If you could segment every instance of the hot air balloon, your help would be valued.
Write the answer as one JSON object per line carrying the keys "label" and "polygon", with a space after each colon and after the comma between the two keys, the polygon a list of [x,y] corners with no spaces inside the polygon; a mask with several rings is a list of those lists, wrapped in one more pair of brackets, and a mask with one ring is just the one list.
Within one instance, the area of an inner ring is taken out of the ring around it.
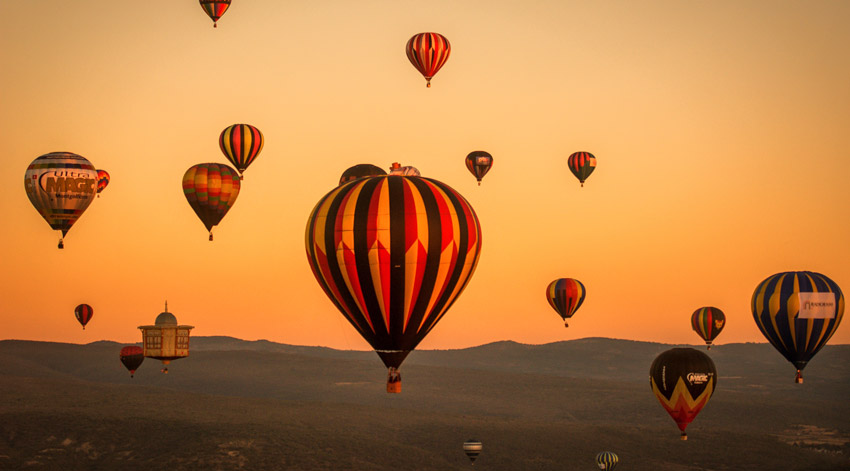
{"label": "hot air balloon", "polygon": [[691,324],[693,329],[705,342],[709,350],[712,342],[722,330],[724,328],[726,320],[724,313],[720,309],[713,307],[703,307],[693,312],[691,319]]}
{"label": "hot air balloon", "polygon": [[618,455],[612,452],[608,451],[604,451],[597,454],[595,461],[598,469],[603,470],[610,471],[615,469],[618,462]]}
{"label": "hot air balloon", "polygon": [[444,183],[425,177],[390,175],[362,178],[346,183],[331,191],[318,202],[307,222],[305,242],[307,257],[315,277],[335,306],[377,353],[389,370],[387,392],[400,392],[401,384],[398,369],[405,358],[434,327],[461,293],[471,278],[480,254],[481,234],[478,219],[471,205],[456,191]]}
{"label": "hot air balloon", "polygon": [[570,278],[561,278],[553,281],[549,284],[546,290],[546,294],[547,300],[554,310],[563,318],[565,327],[568,327],[567,319],[571,318],[578,309],[583,303],[586,293],[585,287],[580,281]]}
{"label": "hot air balloon", "polygon": [[120,360],[130,373],[131,378],[133,378],[135,372],[142,363],[144,359],[144,353],[142,348],[137,346],[128,346],[122,348],[120,352]]}
{"label": "hot air balloon", "polygon": [[709,400],[716,386],[717,376],[715,365],[706,354],[692,348],[673,348],[662,353],[655,358],[650,369],[650,381],[652,391],[661,404],[674,420],[682,432],[681,436],[682,440],[687,440],[686,427],[699,413]]}
{"label": "hot air balloon", "polygon": [[213,241],[212,227],[218,224],[235,202],[240,190],[240,179],[235,170],[225,164],[209,163],[204,163],[191,166],[183,176],[182,184],[184,194],[190,205],[209,232],[209,240]]}
{"label": "hot air balloon", "polygon": [[466,441],[463,445],[463,449],[465,453],[470,460],[473,465],[476,459],[481,452],[483,447],[481,442],[475,439],[471,439]]}
{"label": "hot air balloon", "polygon": [[410,38],[406,45],[406,53],[409,60],[414,66],[425,78],[427,87],[431,86],[430,82],[432,78],[440,69],[445,63],[449,57],[451,50],[451,46],[448,40],[440,34],[431,32],[417,34]]}
{"label": "hot air balloon", "polygon": [[30,164],[25,174],[25,190],[31,202],[52,229],[62,231],[58,246],[61,250],[64,246],[64,237],[95,197],[97,184],[97,173],[93,165],[84,157],[68,152],[53,152],[39,157]]}
{"label": "hot air balloon", "polygon": [[96,170],[97,174],[97,197],[99,197],[101,192],[106,188],[109,183],[110,179],[110,175],[107,171],[98,169]]}
{"label": "hot air balloon", "polygon": [[263,148],[264,140],[263,136],[259,129],[251,125],[245,124],[234,124],[222,130],[219,140],[220,147],[225,156],[233,165],[237,170],[241,176],[248,166],[252,163]]}
{"label": "hot air balloon", "polygon": [[166,301],[164,311],[157,316],[154,325],[145,325],[137,327],[142,331],[143,341],[143,352],[145,357],[153,358],[161,361],[163,365],[161,372],[167,374],[169,365],[171,361],[189,356],[189,347],[190,331],[195,327],[188,325],[178,325],[176,316],[168,311]]}
{"label": "hot air balloon", "polygon": [[348,168],[344,171],[339,180],[339,185],[351,181],[364,177],[385,175],[388,173],[381,168],[371,164],[359,164]]}
{"label": "hot air balloon", "polygon": [[231,0],[199,0],[201,6],[206,13],[214,22],[214,27],[217,27],[217,22],[223,15],[230,5]]}
{"label": "hot air balloon", "polygon": [[87,304],[81,304],[75,307],[74,313],[75,317],[82,326],[84,331],[86,325],[91,319],[93,315],[93,310],[91,306]]}
{"label": "hot air balloon", "polygon": [[810,360],[828,341],[836,330],[842,319],[844,310],[844,299],[842,291],[834,281],[822,274],[806,271],[778,273],[767,278],[758,285],[753,294],[751,306],[753,316],[758,327],[771,344],[790,362],[797,368],[795,382],[803,383],[802,371]]}
{"label": "hot air balloon", "polygon": [[582,187],[585,181],[595,169],[597,164],[595,156],[588,152],[575,152],[568,157],[568,165],[571,171],[580,182]]}
{"label": "hot air balloon", "polygon": [[479,187],[482,179],[490,169],[492,167],[493,159],[491,155],[484,151],[473,151],[466,156],[465,163],[467,168],[476,177]]}

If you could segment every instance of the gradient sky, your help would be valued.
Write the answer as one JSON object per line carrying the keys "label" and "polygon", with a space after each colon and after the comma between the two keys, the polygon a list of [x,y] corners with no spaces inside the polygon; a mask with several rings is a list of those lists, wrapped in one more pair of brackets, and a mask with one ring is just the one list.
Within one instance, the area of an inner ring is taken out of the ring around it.
{"label": "gradient sky", "polygon": [[[94,340],[140,341],[139,325],[152,323],[165,301],[181,323],[197,326],[192,335],[223,335],[348,349],[369,348],[329,302],[311,273],[304,251],[304,226],[315,203],[336,184],[343,169],[358,163],[411,165],[460,191],[476,210],[484,232],[482,254],[471,284],[419,348],[460,348],[505,339],[534,344],[596,336],[674,343],[700,343],[688,324],[692,311],[709,304],[725,311],[729,322],[716,343],[764,342],[748,308],[753,289],[767,276],[786,270],[817,270],[850,291],[850,25],[850,1],[592,1],[533,0],[329,1],[235,0],[215,29],[195,0],[133,2],[29,0],[0,2],[0,127],[3,136],[2,183],[0,338],[86,343]],[[112,182],[69,232],[64,251],[56,248],[58,237],[30,204],[21,180],[30,161],[53,150],[76,152],[111,174]],[[256,125],[265,135],[265,148],[247,172],[237,202],[219,226],[213,243],[181,193],[182,174],[197,162],[226,162],[216,142],[223,127],[242,122]],[[407,38],[423,30],[443,33],[452,43],[452,55],[429,89],[403,53]],[[567,330],[544,298],[545,286],[559,276],[581,279],[589,294]],[[576,150],[595,153],[599,166],[582,189],[567,168],[567,156]],[[467,152],[484,149],[494,155],[494,167],[479,187],[462,162]],[[73,307],[84,302],[94,306],[94,317],[84,332],[74,319]],[[850,343],[850,326],[840,326],[831,343]]]}

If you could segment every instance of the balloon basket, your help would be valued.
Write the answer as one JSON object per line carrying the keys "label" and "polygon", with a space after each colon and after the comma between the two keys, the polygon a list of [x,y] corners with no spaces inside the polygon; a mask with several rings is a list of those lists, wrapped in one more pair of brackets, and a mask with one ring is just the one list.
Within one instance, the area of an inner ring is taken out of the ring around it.
{"label": "balloon basket", "polygon": [[386,386],[386,392],[392,394],[401,393],[401,379],[400,374],[396,368],[391,367],[388,371],[387,381]]}
{"label": "balloon basket", "polygon": [[687,441],[688,439],[687,435],[684,431],[681,435],[681,440],[683,441]]}
{"label": "balloon basket", "polygon": [[798,369],[795,379],[795,383],[798,384],[802,384],[803,382],[803,378],[800,371]]}

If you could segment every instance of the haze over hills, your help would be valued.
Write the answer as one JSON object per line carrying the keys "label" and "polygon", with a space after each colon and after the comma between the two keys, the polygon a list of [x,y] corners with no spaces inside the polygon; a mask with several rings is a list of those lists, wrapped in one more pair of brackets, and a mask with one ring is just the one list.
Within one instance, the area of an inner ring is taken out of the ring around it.
{"label": "haze over hills", "polygon": [[385,369],[374,352],[344,351],[220,337],[193,337],[191,357],[171,363],[169,375],[161,375],[159,362],[147,358],[132,380],[117,359],[121,344],[105,341],[83,345],[7,340],[0,343],[0,469],[171,469],[425,470],[468,469],[469,463],[460,447],[464,440],[477,437],[485,447],[474,467],[478,469],[518,470],[595,469],[593,459],[600,450],[612,450],[620,456],[619,470],[649,470],[850,469],[850,345],[826,346],[804,371],[805,384],[793,384],[794,368],[768,344],[736,344],[715,346],[709,352],[720,375],[714,397],[688,429],[690,440],[680,442],[678,429],[649,390],[648,373],[652,359],[671,345],[597,338],[538,345],[498,342],[468,349],[413,352],[402,367],[403,393],[394,396],[384,393]]}

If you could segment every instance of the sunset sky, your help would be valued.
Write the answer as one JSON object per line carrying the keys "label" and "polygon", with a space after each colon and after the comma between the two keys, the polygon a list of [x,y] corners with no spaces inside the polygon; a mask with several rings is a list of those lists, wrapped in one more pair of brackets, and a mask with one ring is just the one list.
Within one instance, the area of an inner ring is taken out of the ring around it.
{"label": "sunset sky", "polygon": [[[135,2],[30,0],[4,2],[0,23],[0,127],[3,136],[2,183],[0,338],[86,343],[97,340],[140,341],[139,325],[151,324],[166,302],[181,324],[195,325],[192,335],[219,335],[348,349],[369,348],[327,298],[312,275],[303,247],[306,221],[316,202],[336,185],[342,170],[359,163],[411,165],[462,193],[478,213],[484,239],[480,261],[467,289],[419,348],[461,348],[504,339],[535,344],[597,336],[671,343],[702,343],[688,324],[692,311],[706,305],[724,310],[729,323],[715,343],[764,342],[748,306],[757,283],[778,271],[809,270],[824,273],[850,293],[850,1],[721,0],[717,2],[512,0],[352,1],[235,0],[215,28],[196,0]],[[56,248],[58,237],[30,204],[22,180],[30,161],[52,151],[75,152],[111,174],[111,183],[66,236],[64,251]],[[188,167],[201,162],[228,163],[217,146],[220,131],[233,123],[250,123],[263,131],[266,147],[248,170],[236,203],[215,231],[214,243],[182,194],[181,179]],[[403,52],[408,37],[423,31],[441,32],[452,44],[451,58],[428,87]],[[587,299],[566,328],[544,298],[545,286],[558,277],[576,277],[587,286]],[[567,167],[567,157],[574,151],[593,152],[599,165],[582,189]],[[491,152],[495,163],[480,187],[464,165],[464,156],[475,149]],[[72,313],[79,302],[91,304],[95,315],[84,332]],[[850,326],[842,325],[829,343],[850,343]]]}

